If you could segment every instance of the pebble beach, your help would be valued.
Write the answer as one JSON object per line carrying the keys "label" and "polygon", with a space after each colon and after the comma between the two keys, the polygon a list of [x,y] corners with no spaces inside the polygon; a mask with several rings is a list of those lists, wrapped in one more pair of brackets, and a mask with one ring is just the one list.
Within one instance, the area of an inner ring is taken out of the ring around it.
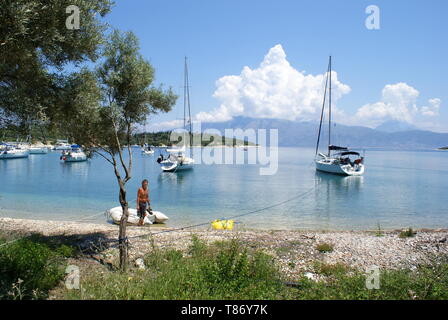
{"label": "pebble beach", "polygon": [[[222,240],[237,239],[249,247],[262,250],[276,258],[282,273],[293,278],[304,273],[313,272],[313,264],[320,262],[327,264],[343,264],[349,267],[364,270],[373,266],[377,266],[382,269],[396,269],[407,268],[411,270],[419,265],[428,263],[436,257],[448,257],[448,229],[418,229],[413,237],[403,238],[399,237],[400,230],[387,230],[380,233],[376,231],[309,231],[253,230],[237,228],[231,231],[227,230],[200,229],[174,230],[161,226],[154,225],[149,227],[128,226],[127,230],[130,246],[130,260],[134,262],[145,255],[150,253],[154,245],[160,248],[173,248],[184,250],[189,247],[193,234],[209,243]],[[47,237],[70,237],[77,247],[87,252],[91,249],[101,247],[101,254],[93,255],[97,260],[112,264],[116,263],[118,254],[117,244],[118,225],[58,221],[0,218],[0,232],[17,237],[37,233]],[[328,252],[322,252],[317,249],[318,244],[331,244],[332,250]]]}

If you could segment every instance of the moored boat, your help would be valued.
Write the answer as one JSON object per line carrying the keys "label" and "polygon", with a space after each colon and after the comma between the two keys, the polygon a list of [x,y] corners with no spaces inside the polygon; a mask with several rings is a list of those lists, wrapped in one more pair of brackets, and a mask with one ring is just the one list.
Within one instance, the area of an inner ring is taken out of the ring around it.
{"label": "moored boat", "polygon": [[[152,211],[152,214],[147,213],[144,219],[143,223],[145,224],[164,223],[169,219],[166,215],[161,212],[157,211]],[[110,209],[106,211],[106,215],[112,222],[116,224],[120,224],[121,219],[123,212],[121,205]],[[129,215],[127,220],[128,224],[137,225],[139,222],[140,218],[138,215],[137,210],[132,208],[128,208]]]}
{"label": "moored boat", "polygon": [[54,145],[53,150],[62,151],[67,151],[71,150],[71,146],[68,142],[68,140],[57,140],[55,146]]}
{"label": "moored boat", "polygon": [[[332,84],[331,79],[331,57],[330,55],[324,94],[322,110],[316,147],[315,158],[315,162],[316,170],[329,173],[342,175],[355,176],[363,175],[365,169],[364,162],[364,156],[361,156],[360,153],[350,150],[346,147],[335,146],[331,144],[331,88]],[[329,83],[329,100],[328,123],[328,149],[327,154],[319,152],[319,146],[326,99],[327,87]]]}
{"label": "moored boat", "polygon": [[9,159],[26,158],[30,155],[28,150],[15,145],[6,144],[2,144],[2,148],[0,151],[0,159]]}
{"label": "moored boat", "polygon": [[85,161],[87,160],[87,156],[82,150],[81,146],[74,144],[76,145],[71,145],[71,150],[69,151],[63,151],[61,156],[60,159],[64,162],[80,162]]}
{"label": "moored boat", "polygon": [[[194,165],[193,152],[191,141],[192,134],[191,111],[190,102],[189,83],[188,72],[187,59],[185,56],[184,73],[184,111],[183,128],[188,129],[188,133],[189,137],[188,142],[190,150],[190,157],[186,155],[186,147],[187,145],[186,132],[184,132],[183,139],[183,147],[178,147],[166,148],[169,155],[167,159],[164,159],[160,157],[157,160],[161,167],[164,172],[174,172],[192,169]],[[188,121],[186,120],[188,115]]]}
{"label": "moored boat", "polygon": [[31,147],[28,150],[30,155],[31,154],[47,154],[48,152],[48,148],[46,147]]}

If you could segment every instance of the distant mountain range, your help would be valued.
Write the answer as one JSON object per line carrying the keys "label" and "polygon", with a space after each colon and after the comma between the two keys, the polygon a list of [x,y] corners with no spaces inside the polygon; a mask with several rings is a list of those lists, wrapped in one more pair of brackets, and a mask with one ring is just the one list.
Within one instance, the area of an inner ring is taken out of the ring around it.
{"label": "distant mountain range", "polygon": [[[448,133],[438,133],[429,131],[419,130],[414,127],[407,124],[395,121],[389,121],[374,129],[360,126],[349,126],[338,124],[332,124],[332,144],[357,148],[405,149],[417,149],[421,150],[430,149],[434,149],[448,145]],[[243,117],[239,116],[225,122],[202,123],[202,130],[213,128],[219,130],[223,135],[226,128],[233,129],[278,129],[279,146],[291,146],[310,147],[315,146],[316,142],[319,124],[316,122],[302,122],[286,120]],[[321,139],[321,146],[327,145],[328,141],[328,124],[323,124]]]}
{"label": "distant mountain range", "polygon": [[418,128],[408,123],[400,121],[394,120],[389,120],[376,127],[375,129],[379,131],[391,133],[396,132],[411,131],[418,130]]}

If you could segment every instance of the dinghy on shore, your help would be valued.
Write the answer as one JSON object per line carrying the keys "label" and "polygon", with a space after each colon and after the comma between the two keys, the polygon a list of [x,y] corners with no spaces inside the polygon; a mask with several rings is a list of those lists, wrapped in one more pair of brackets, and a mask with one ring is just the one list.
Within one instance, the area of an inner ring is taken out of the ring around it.
{"label": "dinghy on shore", "polygon": [[[145,225],[150,225],[156,223],[165,223],[169,218],[164,214],[158,211],[152,211],[153,215],[147,214],[143,221]],[[121,205],[108,210],[106,212],[107,217],[115,224],[120,224],[121,219],[122,215],[122,210]],[[137,225],[139,221],[139,217],[136,209],[130,208],[127,210],[129,211],[128,224]]]}

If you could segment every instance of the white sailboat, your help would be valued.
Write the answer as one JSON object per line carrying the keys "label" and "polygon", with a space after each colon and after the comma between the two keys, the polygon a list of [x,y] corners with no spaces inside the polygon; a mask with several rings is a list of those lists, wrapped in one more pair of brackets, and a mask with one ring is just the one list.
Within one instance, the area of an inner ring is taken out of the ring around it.
{"label": "white sailboat", "polygon": [[[336,146],[331,144],[331,90],[332,86],[331,75],[331,57],[330,55],[325,88],[322,110],[316,147],[315,160],[316,170],[328,173],[351,176],[358,176],[363,174],[365,170],[364,161],[364,157],[357,152],[349,150],[347,147]],[[329,119],[328,128],[328,150],[327,154],[319,152],[319,145],[324,113],[327,89],[329,83],[329,108],[328,115]]]}
{"label": "white sailboat", "polygon": [[80,162],[85,161],[87,160],[87,156],[82,150],[81,146],[74,144],[76,145],[71,145],[71,150],[69,151],[63,151],[61,156],[60,159],[64,162]]}
{"label": "white sailboat", "polygon": [[[160,156],[157,161],[160,165],[162,170],[165,172],[173,172],[187,170],[192,169],[194,165],[193,150],[191,144],[192,131],[191,114],[190,102],[189,83],[188,72],[187,59],[185,56],[184,75],[184,120],[183,118],[184,125],[184,129],[188,128],[189,139],[190,143],[190,158],[186,154],[186,140],[184,135],[184,145],[179,148],[168,148],[167,151],[169,154],[168,158],[164,160]],[[188,122],[187,119],[187,109],[188,111]]]}
{"label": "white sailboat", "polygon": [[26,158],[30,155],[28,150],[15,145],[7,144],[1,144],[2,148],[0,150],[0,159],[9,159]]}
{"label": "white sailboat", "polygon": [[147,144],[146,137],[146,119],[145,121],[145,127],[144,140],[144,144],[141,149],[142,154],[149,155],[155,154],[154,153],[154,151],[148,143]]}
{"label": "white sailboat", "polygon": [[53,150],[64,151],[64,150],[67,151],[71,150],[71,146],[68,142],[68,140],[57,140],[55,146],[54,145]]}
{"label": "white sailboat", "polygon": [[155,151],[152,148],[151,150],[151,146],[150,146],[146,143],[145,143],[141,150],[143,154],[148,155],[150,155],[154,154]]}
{"label": "white sailboat", "polygon": [[28,150],[30,155],[31,154],[47,154],[48,152],[48,148],[46,147],[31,147]]}

